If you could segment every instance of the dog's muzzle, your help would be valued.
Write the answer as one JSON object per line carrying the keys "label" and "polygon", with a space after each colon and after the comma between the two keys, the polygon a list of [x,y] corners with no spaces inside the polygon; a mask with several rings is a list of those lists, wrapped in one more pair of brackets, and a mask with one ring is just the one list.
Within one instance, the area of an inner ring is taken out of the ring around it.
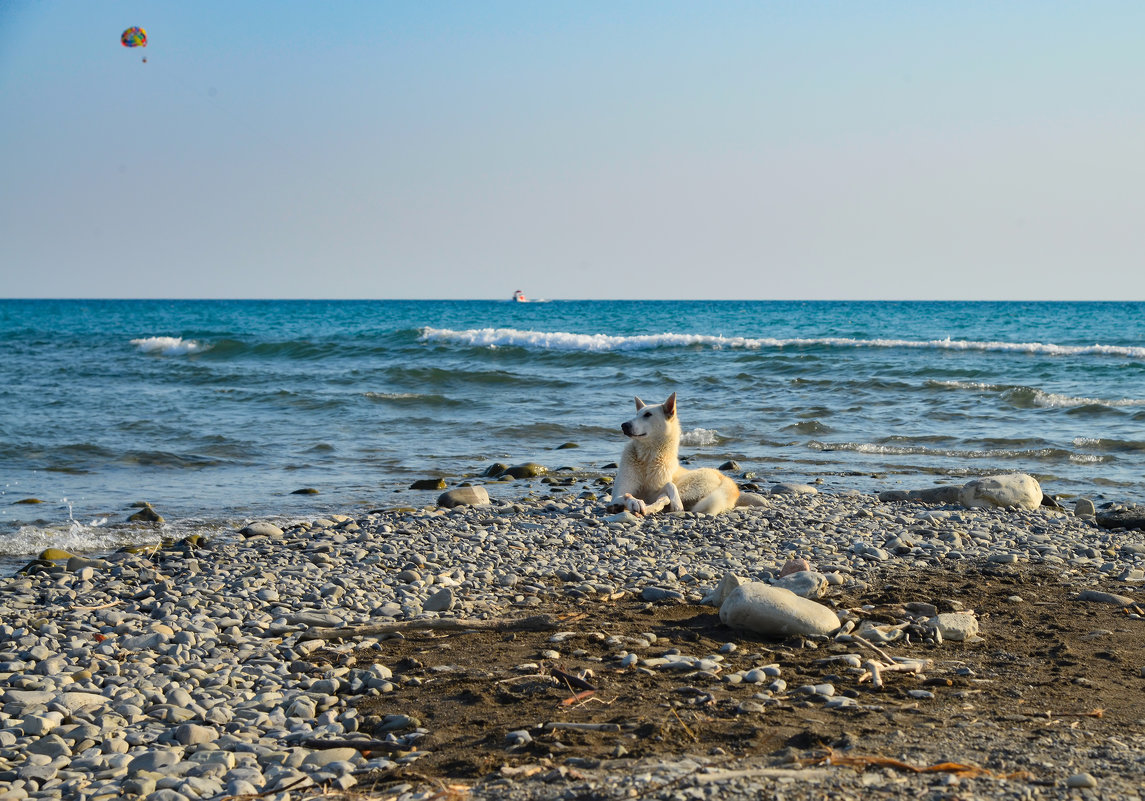
{"label": "dog's muzzle", "polygon": [[633,436],[633,428],[631,422],[625,421],[621,426],[622,431],[625,435],[630,437]]}

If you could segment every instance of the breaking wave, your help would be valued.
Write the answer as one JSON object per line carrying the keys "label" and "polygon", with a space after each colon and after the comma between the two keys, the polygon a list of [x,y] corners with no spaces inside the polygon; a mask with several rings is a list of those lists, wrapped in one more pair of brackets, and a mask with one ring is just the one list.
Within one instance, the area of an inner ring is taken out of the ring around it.
{"label": "breaking wave", "polygon": [[935,380],[927,382],[927,387],[1000,393],[1019,406],[1028,407],[1054,408],[1097,407],[1136,407],[1145,406],[1145,399],[1128,398],[1112,399],[1073,396],[1048,392],[1036,388],[1017,385],[1004,385],[976,382]]}
{"label": "breaking wave", "polygon": [[181,337],[157,336],[130,340],[132,344],[142,353],[155,354],[169,356],[186,355],[201,352],[209,349],[210,345],[205,345],[194,340],[185,340]]}
{"label": "breaking wave", "polygon": [[811,441],[806,444],[810,449],[824,452],[837,451],[847,451],[866,454],[889,456],[930,456],[942,458],[1067,460],[1072,462],[1099,463],[1115,460],[1111,454],[1076,454],[1064,448],[1047,447],[1026,449],[994,448],[978,450],[966,449],[939,449],[920,446],[910,446],[852,442],[830,443]]}
{"label": "breaking wave", "polygon": [[693,447],[699,447],[715,445],[721,441],[721,438],[716,430],[698,428],[682,433],[680,441],[681,445]]}
{"label": "breaking wave", "polygon": [[1145,359],[1145,347],[1136,347],[1094,344],[1086,346],[1060,345],[1049,343],[1015,343],[996,341],[952,340],[861,339],[837,337],[805,338],[756,338],[670,333],[625,336],[520,330],[507,328],[489,328],[457,330],[426,327],[421,330],[419,340],[425,342],[453,342],[476,347],[520,347],[543,350],[574,351],[626,351],[681,347],[701,347],[713,349],[774,349],[806,347],[851,348],[902,348],[965,351],[988,351],[1060,356],[1097,355]]}

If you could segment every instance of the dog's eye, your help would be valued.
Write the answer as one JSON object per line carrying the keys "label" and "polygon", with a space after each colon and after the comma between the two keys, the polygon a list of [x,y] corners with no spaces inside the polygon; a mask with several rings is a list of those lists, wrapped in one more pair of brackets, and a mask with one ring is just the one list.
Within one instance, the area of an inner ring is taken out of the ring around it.
{"label": "dog's eye", "polygon": [[646,412],[643,416],[645,418],[649,418],[652,416],[650,412]]}

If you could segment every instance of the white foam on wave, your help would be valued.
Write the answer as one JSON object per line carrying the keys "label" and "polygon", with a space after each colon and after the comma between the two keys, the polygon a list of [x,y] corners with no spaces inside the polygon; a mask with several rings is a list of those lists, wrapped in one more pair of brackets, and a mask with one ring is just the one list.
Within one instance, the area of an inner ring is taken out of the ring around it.
{"label": "white foam on wave", "polygon": [[425,397],[419,393],[397,392],[375,392],[369,391],[364,393],[364,397],[374,400],[410,400]]}
{"label": "white foam on wave", "polygon": [[900,456],[913,455],[975,459],[983,458],[992,459],[1019,458],[1053,458],[1065,454],[1063,450],[1054,448],[1018,449],[990,449],[980,450],[958,449],[938,449],[919,446],[907,446],[852,442],[830,443],[811,441],[806,444],[811,449],[825,452],[836,451],[847,451],[866,454]]}
{"label": "white foam on wave", "polygon": [[168,356],[183,355],[195,353],[209,349],[209,345],[205,345],[194,340],[185,340],[180,337],[156,336],[130,340],[132,344],[142,353],[155,353]]}
{"label": "white foam on wave", "polygon": [[1145,399],[1133,398],[1110,399],[1076,396],[1054,393],[1031,387],[1012,385],[1001,385],[976,382],[935,380],[927,383],[934,387],[987,392],[1001,392],[1028,393],[1031,404],[1045,408],[1074,408],[1084,406],[1128,407],[1145,406]]}
{"label": "white foam on wave", "polygon": [[421,330],[420,340],[430,342],[456,342],[470,346],[494,348],[508,346],[567,351],[619,351],[698,346],[714,349],[763,349],[793,347],[898,348],[1011,352],[1058,356],[1100,355],[1145,359],[1145,347],[1103,345],[1075,346],[1046,343],[1015,343],[996,341],[952,340],[859,339],[838,337],[806,338],[757,338],[668,333],[652,335],[617,336],[602,334],[577,334],[565,332],[526,331],[506,328],[491,328],[456,330],[426,327]]}
{"label": "white foam on wave", "polygon": [[700,447],[713,445],[719,442],[719,436],[718,431],[711,429],[696,428],[690,431],[683,432],[679,444],[692,447]]}
{"label": "white foam on wave", "polygon": [[73,520],[55,525],[38,526],[30,525],[22,526],[14,533],[0,538],[0,555],[8,556],[37,554],[48,548],[57,548],[73,553],[108,552],[127,545],[153,544],[160,541],[160,534],[143,533],[137,528],[105,528],[107,517],[86,524]]}

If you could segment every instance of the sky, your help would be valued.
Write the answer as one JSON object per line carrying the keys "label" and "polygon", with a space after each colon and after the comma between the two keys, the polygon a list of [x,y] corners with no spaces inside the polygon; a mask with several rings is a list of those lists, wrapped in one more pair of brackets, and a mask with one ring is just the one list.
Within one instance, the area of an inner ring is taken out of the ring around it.
{"label": "sky", "polygon": [[[1145,299],[1145,4],[1138,2],[717,2],[344,0],[328,3],[270,0],[171,2],[0,0],[0,296],[119,298],[506,298],[517,288],[534,297],[627,299]],[[146,50],[122,48],[119,33],[136,24],[150,35]]]}

